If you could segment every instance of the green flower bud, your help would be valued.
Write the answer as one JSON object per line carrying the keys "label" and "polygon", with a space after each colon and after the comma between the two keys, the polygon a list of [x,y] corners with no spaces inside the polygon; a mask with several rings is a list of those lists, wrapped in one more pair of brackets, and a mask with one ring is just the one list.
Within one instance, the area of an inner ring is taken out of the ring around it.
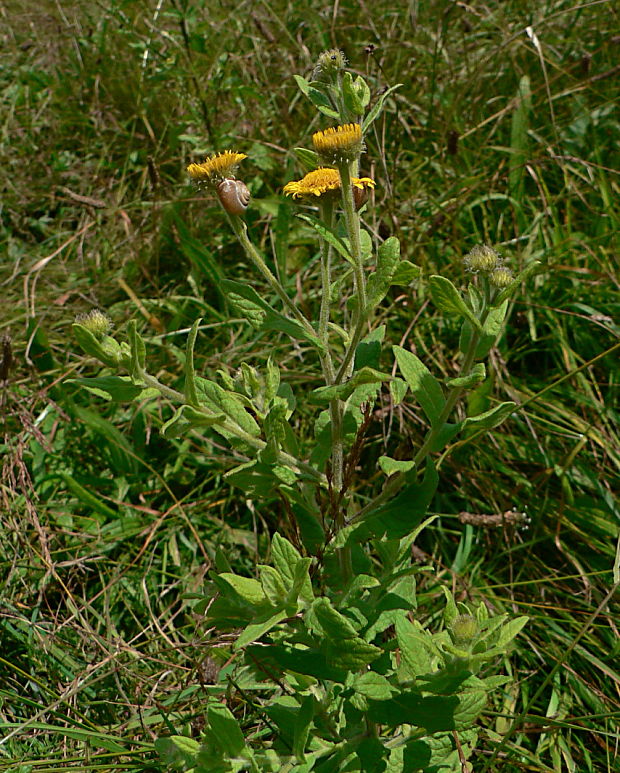
{"label": "green flower bud", "polygon": [[509,285],[513,279],[513,275],[511,270],[504,266],[500,266],[493,270],[489,277],[489,281],[492,286],[497,288],[502,289]]}
{"label": "green flower bud", "polygon": [[475,273],[480,271],[485,272],[491,272],[501,264],[501,260],[497,252],[492,248],[486,245],[474,247],[466,257],[465,255],[464,262],[468,270]]}
{"label": "green flower bud", "polygon": [[101,339],[108,334],[112,327],[112,321],[107,315],[98,309],[94,309],[91,311],[77,316],[75,321],[85,328],[97,338]]}
{"label": "green flower bud", "polygon": [[468,614],[461,614],[455,618],[450,628],[450,635],[454,644],[461,647],[470,645],[478,635],[479,631],[478,624],[474,617]]}
{"label": "green flower bud", "polygon": [[330,49],[320,54],[312,76],[313,80],[324,81],[329,81],[335,78],[339,72],[343,71],[347,64],[347,60],[343,52],[337,49]]}

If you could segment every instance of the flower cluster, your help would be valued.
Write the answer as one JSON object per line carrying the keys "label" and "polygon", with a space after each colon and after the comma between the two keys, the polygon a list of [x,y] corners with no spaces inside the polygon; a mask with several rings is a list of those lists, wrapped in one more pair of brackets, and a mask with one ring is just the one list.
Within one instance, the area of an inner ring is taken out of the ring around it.
{"label": "flower cluster", "polygon": [[512,271],[504,265],[504,260],[494,249],[487,245],[476,246],[465,256],[464,261],[467,270],[473,273],[480,273],[487,274],[491,285],[499,289],[503,288],[509,285],[513,278]]}
{"label": "flower cluster", "polygon": [[[319,197],[341,191],[341,173],[338,167],[358,159],[364,148],[361,124],[350,123],[329,128],[315,133],[312,138],[314,149],[325,165],[306,174],[302,179],[290,182],[284,186],[284,193],[291,196],[295,199]],[[234,151],[227,150],[211,156],[200,164],[192,163],[187,168],[188,175],[199,184],[205,183],[215,188],[224,208],[231,214],[241,214],[247,206],[250,198],[249,189],[240,181],[235,179],[233,174],[239,164],[248,155]],[[368,177],[350,177],[350,183],[353,191],[356,208],[361,207],[367,198],[369,189],[374,189],[375,181]],[[341,51],[325,51],[325,67],[330,61],[337,67],[341,66]]]}

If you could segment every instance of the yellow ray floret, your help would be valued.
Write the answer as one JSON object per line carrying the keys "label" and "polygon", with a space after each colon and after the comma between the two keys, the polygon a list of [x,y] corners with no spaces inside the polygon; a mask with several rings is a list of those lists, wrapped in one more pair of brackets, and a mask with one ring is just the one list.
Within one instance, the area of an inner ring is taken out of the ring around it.
{"label": "yellow ray floret", "polygon": [[199,181],[218,181],[230,175],[235,169],[238,164],[248,156],[245,154],[228,150],[221,153],[213,155],[200,164],[191,164],[187,167],[187,171],[192,179]]}
{"label": "yellow ray floret", "polygon": [[[294,198],[309,197],[314,196],[319,197],[327,193],[340,190],[341,185],[339,172],[336,169],[321,167],[307,174],[300,180],[288,182],[283,189],[285,194],[290,195]],[[366,177],[362,178],[352,178],[351,182],[354,187],[362,190],[375,187],[375,183],[371,178]]]}
{"label": "yellow ray floret", "polygon": [[333,127],[315,133],[312,138],[315,151],[324,158],[332,160],[335,164],[340,161],[354,158],[360,154],[363,149],[362,132],[361,124],[351,123],[345,125]]}

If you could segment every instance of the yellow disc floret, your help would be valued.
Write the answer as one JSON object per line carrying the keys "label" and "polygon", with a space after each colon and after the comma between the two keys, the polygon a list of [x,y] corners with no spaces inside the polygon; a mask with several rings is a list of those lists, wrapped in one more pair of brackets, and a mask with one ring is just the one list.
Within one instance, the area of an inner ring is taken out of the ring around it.
{"label": "yellow disc floret", "polygon": [[360,124],[351,123],[340,126],[332,127],[314,134],[312,139],[315,151],[328,163],[337,164],[358,157],[363,150],[362,129]]}
{"label": "yellow disc floret", "polygon": [[213,155],[200,164],[191,164],[187,167],[187,171],[191,178],[198,182],[212,182],[216,183],[230,176],[236,168],[239,163],[248,156],[245,154],[228,150],[221,153]]}
{"label": "yellow disc floret", "polygon": [[[285,185],[284,189],[284,193],[294,198],[311,197],[313,196],[318,197],[331,192],[340,190],[341,184],[339,172],[335,169],[325,167],[321,167],[307,174],[300,180],[292,181]],[[353,187],[362,190],[375,187],[375,183],[371,178],[366,177],[362,178],[352,178],[351,182]]]}

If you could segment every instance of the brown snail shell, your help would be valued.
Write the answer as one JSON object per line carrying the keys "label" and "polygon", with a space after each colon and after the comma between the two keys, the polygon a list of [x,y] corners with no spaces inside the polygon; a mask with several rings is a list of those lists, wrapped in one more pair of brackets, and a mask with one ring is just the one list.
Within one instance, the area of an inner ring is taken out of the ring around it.
{"label": "brown snail shell", "polygon": [[357,186],[352,186],[353,198],[356,210],[359,210],[365,204],[368,199],[368,192],[365,188],[361,189],[356,187]]}
{"label": "brown snail shell", "polygon": [[249,189],[241,180],[226,178],[219,183],[216,187],[217,194],[226,212],[232,215],[240,215],[244,213],[249,203],[251,196]]}

